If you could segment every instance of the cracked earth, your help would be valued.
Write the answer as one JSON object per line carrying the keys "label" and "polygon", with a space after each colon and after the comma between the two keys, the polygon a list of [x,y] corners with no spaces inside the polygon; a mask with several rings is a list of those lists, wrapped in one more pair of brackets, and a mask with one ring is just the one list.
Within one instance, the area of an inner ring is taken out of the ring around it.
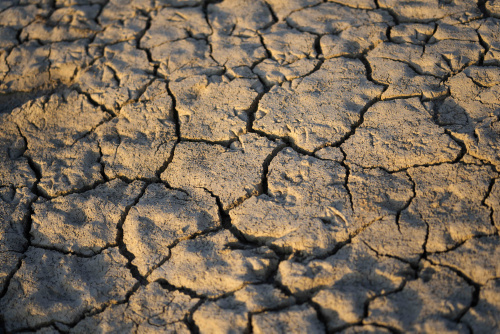
{"label": "cracked earth", "polygon": [[404,333],[500,333],[500,0],[221,0],[2,0],[0,8],[0,332],[9,333]]}

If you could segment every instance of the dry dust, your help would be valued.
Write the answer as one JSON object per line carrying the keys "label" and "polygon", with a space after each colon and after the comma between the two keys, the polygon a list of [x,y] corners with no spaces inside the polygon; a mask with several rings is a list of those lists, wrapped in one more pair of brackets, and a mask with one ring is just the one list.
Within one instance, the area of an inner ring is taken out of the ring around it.
{"label": "dry dust", "polygon": [[363,333],[500,333],[500,0],[4,0],[0,4],[0,333]]}

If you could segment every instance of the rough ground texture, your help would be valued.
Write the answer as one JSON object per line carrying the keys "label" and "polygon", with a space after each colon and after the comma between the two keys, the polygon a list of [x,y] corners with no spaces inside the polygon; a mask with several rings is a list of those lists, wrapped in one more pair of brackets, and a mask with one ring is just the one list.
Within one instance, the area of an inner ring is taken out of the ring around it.
{"label": "rough ground texture", "polygon": [[0,5],[0,333],[284,333],[440,333],[500,334],[500,0],[1,0]]}

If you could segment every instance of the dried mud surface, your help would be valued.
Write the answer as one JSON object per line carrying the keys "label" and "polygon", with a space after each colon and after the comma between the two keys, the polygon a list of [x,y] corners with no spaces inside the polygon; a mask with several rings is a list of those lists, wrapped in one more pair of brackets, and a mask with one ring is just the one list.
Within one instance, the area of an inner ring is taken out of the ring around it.
{"label": "dried mud surface", "polygon": [[0,333],[9,333],[445,333],[500,333],[500,1],[494,0],[5,0],[0,1]]}

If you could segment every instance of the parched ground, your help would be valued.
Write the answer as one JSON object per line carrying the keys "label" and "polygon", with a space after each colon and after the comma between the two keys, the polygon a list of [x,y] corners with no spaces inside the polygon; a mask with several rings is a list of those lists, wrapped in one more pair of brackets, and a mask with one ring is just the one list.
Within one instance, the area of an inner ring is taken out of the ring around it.
{"label": "parched ground", "polygon": [[491,0],[71,0],[1,0],[0,5],[0,332],[11,333],[407,333],[500,333],[500,0]]}

